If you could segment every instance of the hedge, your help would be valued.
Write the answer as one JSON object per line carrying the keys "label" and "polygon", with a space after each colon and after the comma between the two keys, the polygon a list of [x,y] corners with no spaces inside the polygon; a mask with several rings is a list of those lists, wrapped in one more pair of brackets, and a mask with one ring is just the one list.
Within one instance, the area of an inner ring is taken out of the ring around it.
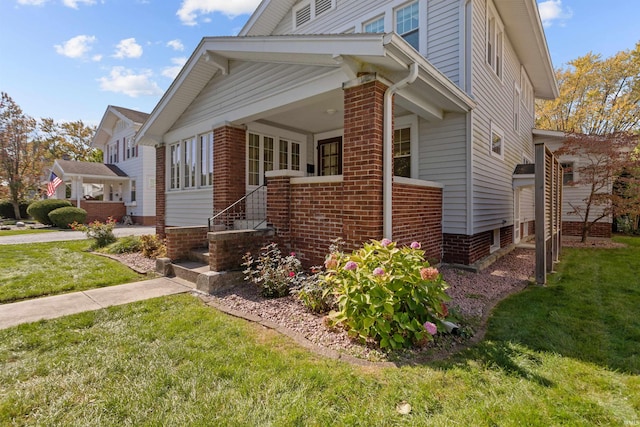
{"label": "hedge", "polygon": [[34,219],[39,222],[46,225],[53,225],[53,223],[48,216],[50,212],[56,209],[64,207],[71,207],[72,205],[69,201],[65,200],[53,199],[47,199],[45,200],[36,201],[31,204],[27,210],[28,214]]}
{"label": "hedge", "polygon": [[66,229],[69,228],[71,223],[76,222],[81,224],[85,222],[87,215],[87,211],[81,208],[67,206],[53,210],[48,214],[49,218],[54,225],[60,228]]}

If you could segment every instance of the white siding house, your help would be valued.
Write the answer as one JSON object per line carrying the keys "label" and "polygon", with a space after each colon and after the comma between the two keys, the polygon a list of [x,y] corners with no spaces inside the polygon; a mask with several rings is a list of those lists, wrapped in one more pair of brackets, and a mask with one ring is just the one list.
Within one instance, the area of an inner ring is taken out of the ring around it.
{"label": "white siding house", "polygon": [[[515,187],[513,175],[517,165],[533,161],[534,98],[557,97],[556,81],[535,0],[479,0],[441,1],[419,0],[263,0],[237,37],[205,37],[136,136],[136,142],[157,149],[157,158],[166,161],[160,175],[163,218],[157,223],[160,234],[168,226],[201,225],[239,190],[222,178],[231,172],[244,194],[283,171],[294,177],[291,184],[348,186],[347,150],[367,149],[367,142],[348,146],[347,140],[369,128],[352,128],[355,119],[366,113],[350,114],[352,89],[377,82],[384,90],[381,122],[373,121],[385,151],[370,157],[369,165],[355,166],[356,175],[367,176],[370,167],[376,177],[355,191],[376,193],[374,230],[361,238],[424,236],[419,225],[405,236],[393,215],[406,221],[412,215],[395,206],[396,185],[435,188],[441,196],[436,232],[428,231],[441,260],[472,265],[493,251],[527,236],[533,216],[533,189]],[[291,246],[310,245],[309,240],[286,231]],[[350,233],[349,221],[360,216],[352,214],[336,227]],[[194,181],[185,170],[197,177],[212,173],[213,181]],[[302,205],[290,204],[292,218],[301,212]],[[213,148],[196,143],[207,134]],[[416,209],[414,216],[426,221],[430,215]],[[210,164],[202,161],[208,151],[215,153]],[[230,144],[232,128],[241,134]],[[245,159],[241,166],[233,157],[237,155]],[[293,247],[296,251],[313,250]]]}

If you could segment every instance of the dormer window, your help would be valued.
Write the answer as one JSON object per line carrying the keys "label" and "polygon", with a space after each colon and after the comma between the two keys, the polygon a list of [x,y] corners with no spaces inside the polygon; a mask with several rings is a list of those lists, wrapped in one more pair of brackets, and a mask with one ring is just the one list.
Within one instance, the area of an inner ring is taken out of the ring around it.
{"label": "dormer window", "polygon": [[302,2],[293,9],[294,30],[305,24],[313,20],[317,17],[329,11],[335,7],[336,0],[308,0]]}

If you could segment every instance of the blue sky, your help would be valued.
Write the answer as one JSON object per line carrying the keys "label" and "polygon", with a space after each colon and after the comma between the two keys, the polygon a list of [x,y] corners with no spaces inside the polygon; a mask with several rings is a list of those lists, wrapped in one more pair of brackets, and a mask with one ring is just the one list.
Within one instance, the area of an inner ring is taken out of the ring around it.
{"label": "blue sky", "polygon": [[[36,118],[51,117],[58,121],[82,120],[89,124],[98,124],[109,103],[150,113],[203,36],[236,35],[261,0],[0,0],[0,90],[8,93],[26,113]],[[554,67],[563,66],[568,61],[591,51],[607,57],[621,50],[632,49],[640,39],[640,0],[538,0]]]}

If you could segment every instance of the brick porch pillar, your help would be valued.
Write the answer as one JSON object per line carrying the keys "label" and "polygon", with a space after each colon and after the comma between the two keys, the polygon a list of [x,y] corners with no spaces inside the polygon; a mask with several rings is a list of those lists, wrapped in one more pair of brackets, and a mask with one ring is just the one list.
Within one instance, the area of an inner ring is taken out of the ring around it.
{"label": "brick porch pillar", "polygon": [[344,90],[343,186],[343,234],[348,247],[356,247],[370,239],[381,239],[383,232],[383,134],[384,96],[387,86],[376,79],[374,75],[363,75],[356,82],[345,85]]}
{"label": "brick porch pillar", "polygon": [[164,144],[155,146],[156,152],[156,235],[163,240],[166,236],[165,231],[166,197],[165,193],[166,187],[166,148]]}
{"label": "brick porch pillar", "polygon": [[214,211],[219,211],[226,208],[241,198],[246,194],[246,129],[228,125],[214,129],[214,151],[213,184],[213,207]]}

